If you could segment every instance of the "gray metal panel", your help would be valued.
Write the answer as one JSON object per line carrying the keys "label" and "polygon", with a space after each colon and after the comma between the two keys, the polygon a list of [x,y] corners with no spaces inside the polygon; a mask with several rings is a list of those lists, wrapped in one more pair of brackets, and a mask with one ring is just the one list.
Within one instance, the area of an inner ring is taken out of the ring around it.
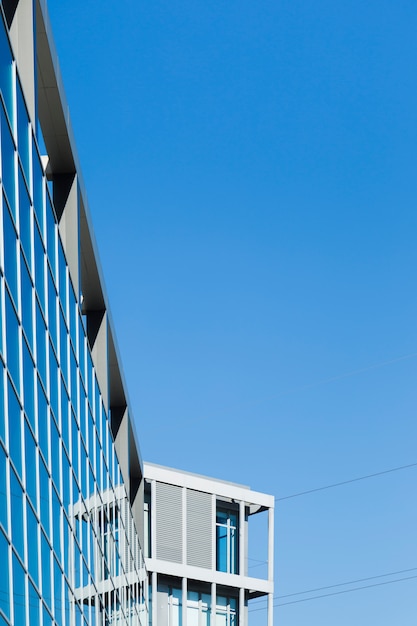
{"label": "gray metal panel", "polygon": [[182,505],[182,488],[164,483],[156,482],[156,501],[155,505],[156,525],[156,558],[167,561],[177,563],[182,563],[183,558],[182,531],[183,524]]}
{"label": "gray metal panel", "polygon": [[212,565],[212,535],[213,531],[212,524],[212,496],[210,494],[188,489],[187,492],[187,564],[193,566],[201,567],[211,569]]}

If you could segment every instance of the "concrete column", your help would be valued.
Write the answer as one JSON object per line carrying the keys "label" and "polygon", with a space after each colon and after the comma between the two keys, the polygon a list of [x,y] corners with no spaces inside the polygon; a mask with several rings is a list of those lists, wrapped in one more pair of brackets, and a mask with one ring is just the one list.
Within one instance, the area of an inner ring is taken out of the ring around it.
{"label": "concrete column", "polygon": [[78,180],[76,174],[57,174],[53,176],[53,196],[54,204],[59,222],[59,230],[69,268],[71,279],[77,299],[78,301],[80,294],[80,269],[79,228],[80,224],[79,213]]}
{"label": "concrete column", "polygon": [[237,573],[242,575],[245,574],[245,556],[246,558],[245,549],[246,544],[245,531],[245,504],[242,500],[239,503],[239,548],[238,569]]}
{"label": "concrete column", "polygon": [[157,623],[157,573],[152,571],[152,612],[151,610],[152,616],[152,626],[158,626]]}
{"label": "concrete column", "polygon": [[[274,509],[269,507],[268,512],[268,580],[273,582],[274,573],[273,564],[274,558]],[[273,593],[268,593],[268,620],[267,622],[268,626],[273,626]]]}
{"label": "concrete column", "polygon": [[216,569],[216,548],[217,550],[216,543],[216,498],[215,494],[212,494],[212,570],[215,571]]}
{"label": "concrete column", "polygon": [[27,103],[28,111],[33,127],[36,128],[35,122],[36,116],[35,77],[34,22],[34,11],[35,3],[31,0],[20,0],[17,2],[8,2],[9,10],[6,9],[6,15],[8,15],[11,21],[10,26],[10,36],[14,55],[16,59],[19,69],[19,73],[22,85],[22,89]]}
{"label": "concrete column", "polygon": [[152,479],[151,484],[151,494],[150,513],[150,517],[151,547],[151,552],[150,557],[154,559],[157,558],[157,548],[156,525],[156,481]]}
{"label": "concrete column", "polygon": [[239,626],[246,626],[245,613],[245,591],[242,587],[239,590],[239,613],[238,618],[239,622]]}

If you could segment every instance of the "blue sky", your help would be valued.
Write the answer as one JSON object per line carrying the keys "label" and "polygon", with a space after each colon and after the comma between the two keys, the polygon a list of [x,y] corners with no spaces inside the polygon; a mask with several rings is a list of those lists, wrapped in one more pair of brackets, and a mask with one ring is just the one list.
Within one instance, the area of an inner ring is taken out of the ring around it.
{"label": "blue sky", "polygon": [[[53,27],[114,320],[144,459],[247,484],[280,497],[417,461],[416,379],[417,367],[417,190],[415,173],[417,160],[417,5],[409,0],[386,1],[292,0],[246,2],[156,1],[152,2],[49,2]],[[276,596],[417,567],[416,467],[276,504]],[[406,581],[276,608],[275,624],[415,626],[417,578]],[[251,613],[253,626],[265,624],[265,611]],[[417,571],[357,584],[364,585],[415,575]]]}

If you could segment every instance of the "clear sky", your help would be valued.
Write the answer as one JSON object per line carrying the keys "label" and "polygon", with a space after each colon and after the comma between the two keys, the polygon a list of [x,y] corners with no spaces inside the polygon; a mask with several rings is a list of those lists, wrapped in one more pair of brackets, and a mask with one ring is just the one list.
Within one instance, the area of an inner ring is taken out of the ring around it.
{"label": "clear sky", "polygon": [[[417,36],[416,0],[240,0],[66,1],[49,0],[53,27],[110,302],[144,460],[244,483],[279,497],[417,462]],[[417,575],[417,467],[276,503],[276,597],[370,577],[369,581],[311,593],[310,597]],[[276,626],[417,626],[417,578],[275,608]],[[252,626],[265,624],[266,611],[251,612]],[[263,550],[255,544],[251,558],[263,561]],[[275,600],[276,605],[309,597],[302,595]],[[405,570],[413,571],[381,578],[374,577]]]}

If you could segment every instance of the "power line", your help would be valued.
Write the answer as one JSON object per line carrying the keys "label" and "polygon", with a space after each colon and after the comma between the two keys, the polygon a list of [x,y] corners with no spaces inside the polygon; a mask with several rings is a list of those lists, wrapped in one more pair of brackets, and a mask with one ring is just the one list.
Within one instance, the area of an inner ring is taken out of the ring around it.
{"label": "power line", "polygon": [[386,470],[362,476],[348,480],[339,482],[300,492],[286,496],[282,497],[275,497],[275,501],[281,501],[325,490],[364,480],[375,477],[398,471],[411,468],[417,466],[417,463],[410,464],[396,467]]}
{"label": "power line", "polygon": [[[305,602],[309,601],[328,597],[353,592],[360,590],[367,589],[380,586],[392,584],[417,578],[417,575],[402,578],[390,581],[386,581],[369,585],[362,586],[349,589],[311,597],[291,601],[277,604],[273,605],[274,608],[284,606]],[[267,607],[262,607],[254,609],[248,611],[250,612],[254,612],[267,609]]]}
{"label": "power line", "polygon": [[[278,596],[277,596],[272,599],[277,600],[315,592],[358,583],[377,579],[379,578],[397,575],[411,572],[417,570],[417,566],[413,568],[405,569],[401,570],[378,575],[369,577],[356,579],[345,582],[321,587],[292,593]],[[267,598],[260,598],[262,599],[255,600],[250,604],[253,604],[256,602],[265,602]]]}

